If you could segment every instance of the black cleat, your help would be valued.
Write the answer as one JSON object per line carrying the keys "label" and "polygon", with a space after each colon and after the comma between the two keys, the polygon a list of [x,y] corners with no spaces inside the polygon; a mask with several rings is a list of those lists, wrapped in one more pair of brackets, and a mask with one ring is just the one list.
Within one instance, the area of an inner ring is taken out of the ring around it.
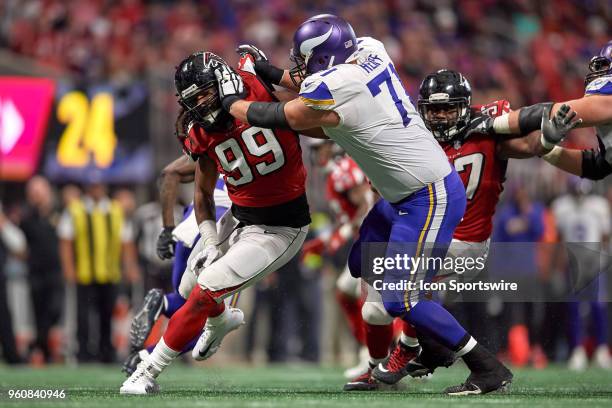
{"label": "black cleat", "polygon": [[343,391],[374,391],[379,389],[380,385],[372,376],[372,371],[370,368],[367,372],[357,377],[344,385]]}
{"label": "black cleat", "polygon": [[396,384],[403,378],[410,374],[408,370],[410,361],[416,357],[419,349],[418,347],[409,347],[400,342],[399,342],[388,357],[382,362],[377,365],[372,371],[372,377],[377,380],[386,384]]}
{"label": "black cleat", "polygon": [[431,374],[439,367],[450,367],[456,359],[455,353],[430,337],[419,335],[419,342],[421,346],[421,349],[417,357],[410,361],[407,368],[408,374],[412,377],[416,378],[425,376]]}
{"label": "black cleat", "polygon": [[477,373],[472,372],[465,382],[459,385],[449,387],[445,390],[445,394],[453,396],[476,395],[485,394],[493,392],[503,393],[509,391],[513,376],[512,372],[500,363],[498,367],[493,371]]}
{"label": "black cleat", "polygon": [[143,349],[145,342],[149,335],[163,308],[164,298],[163,292],[159,289],[151,289],[147,294],[144,299],[143,305],[141,309],[135,316],[132,322],[129,335],[130,341],[130,353]]}
{"label": "black cleat", "polygon": [[136,369],[139,363],[149,354],[146,349],[141,350],[133,352],[127,357],[122,366],[121,371],[125,373],[129,378],[132,374]]}

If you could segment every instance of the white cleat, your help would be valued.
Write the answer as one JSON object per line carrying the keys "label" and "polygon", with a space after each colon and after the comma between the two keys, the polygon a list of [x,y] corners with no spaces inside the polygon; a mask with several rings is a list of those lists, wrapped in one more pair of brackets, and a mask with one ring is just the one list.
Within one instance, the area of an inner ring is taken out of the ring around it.
{"label": "white cleat", "polygon": [[127,395],[143,395],[160,393],[160,388],[150,370],[150,364],[145,360],[140,362],[137,368],[129,378],[125,380],[120,389],[120,394]]}
{"label": "white cleat", "polygon": [[593,363],[600,368],[610,370],[608,369],[612,369],[612,359],[607,345],[599,345],[595,350],[593,358]]}
{"label": "white cleat", "polygon": [[343,374],[345,378],[350,379],[356,378],[366,373],[370,369],[369,362],[369,353],[367,347],[361,347],[359,354],[359,361],[357,365],[349,368],[345,370]]}
{"label": "white cleat", "polygon": [[219,317],[221,318],[219,322],[211,323],[211,319],[208,320],[201,335],[192,351],[192,355],[194,359],[199,361],[208,359],[218,350],[224,337],[229,333],[237,329],[244,324],[244,313],[238,308],[227,307],[223,314]]}
{"label": "white cleat", "polygon": [[588,364],[588,358],[585,350],[583,346],[577,346],[572,352],[568,361],[568,369],[575,371],[583,371],[587,368]]}

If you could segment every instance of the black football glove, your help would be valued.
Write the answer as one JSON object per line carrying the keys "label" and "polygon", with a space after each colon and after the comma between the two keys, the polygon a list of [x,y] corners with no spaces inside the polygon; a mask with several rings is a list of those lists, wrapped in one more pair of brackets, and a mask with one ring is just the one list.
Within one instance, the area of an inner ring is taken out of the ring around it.
{"label": "black football glove", "polygon": [[242,44],[237,47],[236,52],[242,56],[249,55],[253,58],[256,74],[262,78],[268,85],[272,84],[279,85],[285,71],[273,65],[272,65],[263,51],[252,45],[248,44]]}
{"label": "black football glove", "polygon": [[244,97],[245,92],[244,89],[244,84],[241,76],[226,64],[220,64],[215,68],[214,72],[218,82],[219,96],[224,109],[229,112],[232,104]]}
{"label": "black football glove", "polygon": [[189,128],[192,122],[190,116],[185,109],[181,105],[175,124],[175,136],[180,140],[185,139],[188,135]]}
{"label": "black football glove", "polygon": [[476,133],[491,135],[494,135],[493,124],[494,118],[487,115],[479,115],[477,116],[472,116],[468,124],[465,129],[465,138],[469,137],[471,134]]}
{"label": "black football glove", "polygon": [[172,233],[174,227],[164,227],[160,233],[157,240],[156,251],[159,258],[163,260],[166,259],[171,259],[174,255],[175,242]]}
{"label": "black football glove", "polygon": [[573,120],[577,115],[575,111],[571,110],[570,105],[563,104],[556,112],[552,119],[549,119],[550,113],[552,106],[549,107],[543,110],[542,117],[541,132],[542,130],[541,142],[544,148],[549,150],[553,148],[563,140],[571,130],[582,123],[582,119]]}

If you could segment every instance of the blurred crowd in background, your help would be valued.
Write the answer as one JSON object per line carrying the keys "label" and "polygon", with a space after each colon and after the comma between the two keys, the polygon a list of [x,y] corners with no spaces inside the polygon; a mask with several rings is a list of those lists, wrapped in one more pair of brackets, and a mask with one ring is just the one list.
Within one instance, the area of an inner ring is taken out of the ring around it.
{"label": "blurred crowd in background", "polygon": [[[109,83],[128,84],[148,78],[163,78],[163,87],[149,80],[151,116],[165,123],[162,131],[171,129],[177,109],[171,84],[175,65],[193,50],[209,50],[235,62],[235,45],[247,42],[259,46],[276,65],[287,66],[292,35],[299,22],[322,11],[340,14],[352,24],[358,36],[372,36],[384,42],[414,101],[421,79],[430,72],[444,67],[461,71],[472,83],[475,104],[506,98],[515,107],[547,100],[568,100],[582,96],[588,60],[612,37],[612,6],[609,1],[409,0],[264,0],[255,2],[246,0],[156,1],[134,0],[6,0],[0,3],[0,49],[25,58],[48,75],[81,86]],[[0,215],[0,270],[2,354],[7,362],[117,361],[117,353],[124,353],[131,306],[138,306],[146,289],[160,286],[169,289],[170,265],[155,258],[154,245],[161,223],[154,184],[105,186],[99,183],[77,186],[67,182],[50,183],[42,176],[23,184],[5,184],[1,190],[3,211]],[[242,297],[240,305],[251,311],[250,325],[234,348],[238,356],[257,361],[258,346],[267,361],[342,361],[348,349],[350,357],[358,347],[350,338],[332,297],[335,279],[345,260],[342,249],[334,258],[298,258]],[[463,320],[484,314],[494,325],[475,325],[477,337],[518,364],[546,365],[547,361],[567,360],[581,344],[588,353],[608,343],[607,304],[594,304],[590,309],[562,304],[540,304],[500,307],[481,304],[479,314],[463,312]],[[109,290],[96,288],[96,305],[85,313],[76,278],[62,261],[60,241],[71,238],[60,226],[63,214],[74,200],[93,195],[118,202],[127,232],[121,232],[121,274],[108,281]],[[555,242],[557,235],[551,204],[562,194],[572,194],[578,182],[536,159],[509,166],[508,181],[496,227],[498,240]],[[325,173],[315,166],[306,142],[303,149],[309,168],[309,200],[319,229],[334,222],[323,192]],[[151,144],[160,152],[173,145],[167,156],[156,156],[156,170],[180,152],[169,130],[161,143],[151,135]],[[597,145],[592,129],[574,131],[567,143],[580,149]],[[581,194],[600,194],[612,203],[612,192],[605,181],[584,188]],[[545,281],[561,271],[541,262],[533,268]],[[93,325],[87,313],[99,314],[89,338],[78,325]],[[184,205],[190,198],[189,189],[183,195]],[[583,321],[582,314],[589,314],[592,319]],[[92,346],[86,351],[76,343]]]}

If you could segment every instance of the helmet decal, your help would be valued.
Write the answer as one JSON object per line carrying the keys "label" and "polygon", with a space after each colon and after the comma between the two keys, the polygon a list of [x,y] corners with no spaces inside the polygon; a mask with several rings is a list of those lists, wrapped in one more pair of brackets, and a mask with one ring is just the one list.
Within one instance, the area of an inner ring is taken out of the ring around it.
{"label": "helmet decal", "polygon": [[330,28],[327,32],[320,36],[315,37],[304,41],[300,46],[300,52],[303,56],[307,57],[311,53],[314,48],[320,45],[326,41],[331,35],[334,27],[330,27]]}

